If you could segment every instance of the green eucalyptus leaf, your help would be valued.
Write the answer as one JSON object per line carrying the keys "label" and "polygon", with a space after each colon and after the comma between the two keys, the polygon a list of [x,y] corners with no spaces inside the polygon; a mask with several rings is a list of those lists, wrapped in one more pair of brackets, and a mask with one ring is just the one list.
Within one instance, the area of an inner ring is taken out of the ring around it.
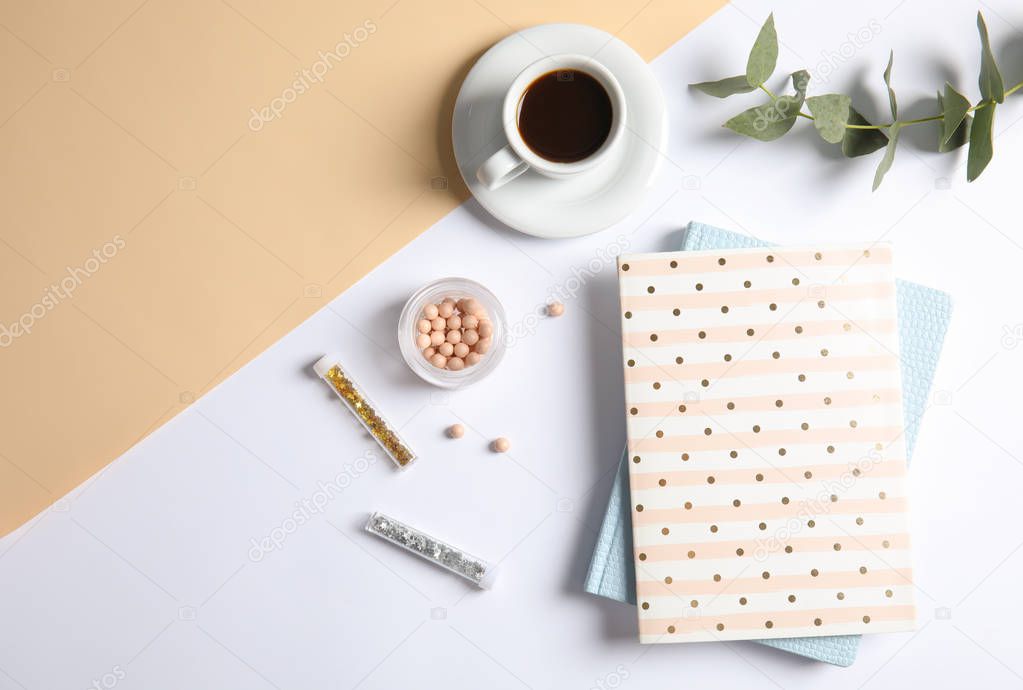
{"label": "green eucalyptus leaf", "polygon": [[849,96],[838,94],[828,94],[806,98],[806,104],[814,118],[814,125],[822,138],[830,143],[838,143],[842,141],[846,132],[845,126],[849,117],[851,100]]}
{"label": "green eucalyptus leaf", "polygon": [[792,95],[784,95],[762,106],[751,108],[728,120],[724,126],[740,134],[762,141],[771,141],[782,136],[791,129],[804,102],[805,90],[809,80],[809,73],[803,69],[792,74],[792,80],[796,93]]}
{"label": "green eucalyptus leaf", "polygon": [[982,14],[978,11],[977,24],[981,41],[981,67],[979,77],[979,86],[983,100],[992,100],[999,103],[1004,102],[1004,83],[997,66],[990,45],[987,27]]}
{"label": "green eucalyptus leaf", "polygon": [[888,142],[883,156],[876,170],[873,182],[872,191],[875,191],[880,185],[884,177],[893,164],[895,153],[902,124],[898,122],[894,122],[890,128],[889,126]]}
{"label": "green eucalyptus leaf", "polygon": [[883,74],[884,81],[887,88],[893,121],[898,120],[898,111],[895,93],[891,86],[891,74],[893,63],[893,51],[890,51],[890,57],[886,68]]}
{"label": "green eucalyptus leaf", "polygon": [[709,95],[719,98],[724,98],[741,93],[747,93],[757,88],[748,84],[746,75],[737,75],[739,76],[730,77],[715,81],[711,81],[691,84],[691,86]]}
{"label": "green eucalyptus leaf", "polygon": [[979,177],[990,161],[993,155],[993,125],[995,106],[994,102],[975,111],[973,124],[971,128],[969,140],[969,149],[967,165],[967,180],[971,182]]}
{"label": "green eucalyptus leaf", "polygon": [[[968,140],[971,127],[972,119],[966,112],[969,107],[969,102],[964,100],[967,104],[960,115],[955,112],[960,106],[950,106],[948,96],[944,97],[939,90],[937,97],[939,108],[943,114],[943,122],[942,129],[939,133],[938,151],[943,153],[951,151],[964,145]],[[955,120],[956,118],[960,119],[950,135],[946,136],[945,132],[948,128],[950,119]],[[961,96],[953,91],[950,85],[946,82],[946,95],[950,91],[957,96]]]}
{"label": "green eucalyptus leaf", "polygon": [[[861,129],[847,128],[842,141],[842,151],[845,156],[851,158],[869,154],[883,147],[888,143],[888,138],[878,129]],[[848,120],[848,125],[870,125],[872,124],[850,105]]]}
{"label": "green eucalyptus leaf", "polygon": [[748,57],[746,76],[748,85],[756,88],[763,84],[773,73],[777,64],[778,48],[777,34],[774,23],[773,12],[767,19],[761,29]]}
{"label": "green eucalyptus leaf", "polygon": [[954,134],[952,138],[945,142],[939,142],[938,149],[938,153],[948,153],[963,146],[968,142],[970,134],[972,130],[972,118],[968,117],[963,122]]}
{"label": "green eucalyptus leaf", "polygon": [[[953,136],[959,137],[966,130],[960,125],[969,120],[968,113],[971,106],[970,101],[952,87],[950,83],[946,82],[944,90],[944,97],[939,91],[938,100],[942,113],[942,132],[939,144],[951,143]],[[966,138],[962,135],[962,140],[955,148],[965,142]]]}
{"label": "green eucalyptus leaf", "polygon": [[788,112],[791,106],[793,113],[798,110],[798,105],[792,107],[795,98],[788,96],[784,96],[773,102],[746,110],[727,121],[724,126],[739,134],[763,141],[771,141],[780,137],[791,129],[795,121],[796,115],[787,116],[781,115],[782,111]]}
{"label": "green eucalyptus leaf", "polygon": [[797,95],[801,98],[800,108],[802,104],[802,99],[805,99],[805,95],[810,78],[809,72],[805,70],[799,70],[792,73],[791,76],[793,87]]}

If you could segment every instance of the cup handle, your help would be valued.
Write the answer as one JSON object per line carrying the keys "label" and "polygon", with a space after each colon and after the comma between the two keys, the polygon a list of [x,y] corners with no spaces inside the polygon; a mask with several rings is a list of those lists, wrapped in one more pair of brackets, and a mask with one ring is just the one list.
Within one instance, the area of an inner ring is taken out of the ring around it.
{"label": "cup handle", "polygon": [[477,179],[489,190],[495,190],[522,174],[529,168],[528,163],[513,152],[510,146],[506,145],[483,163],[476,172]]}

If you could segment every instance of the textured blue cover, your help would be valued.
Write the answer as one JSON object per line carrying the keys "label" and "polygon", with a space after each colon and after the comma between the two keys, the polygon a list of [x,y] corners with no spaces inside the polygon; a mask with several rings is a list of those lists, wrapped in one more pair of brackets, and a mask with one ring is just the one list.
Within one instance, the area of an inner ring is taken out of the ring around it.
{"label": "textured blue cover", "polygon": [[[911,457],[951,313],[951,300],[946,293],[905,281],[897,281],[897,300],[907,455]],[[613,484],[606,513],[594,551],[584,589],[596,595],[635,605],[635,574],[634,570],[627,456],[624,452]],[[814,659],[841,666],[850,666],[855,659],[860,635],[757,640],[762,644]],[[750,248],[771,245],[751,237],[693,222],[687,226],[682,250]]]}

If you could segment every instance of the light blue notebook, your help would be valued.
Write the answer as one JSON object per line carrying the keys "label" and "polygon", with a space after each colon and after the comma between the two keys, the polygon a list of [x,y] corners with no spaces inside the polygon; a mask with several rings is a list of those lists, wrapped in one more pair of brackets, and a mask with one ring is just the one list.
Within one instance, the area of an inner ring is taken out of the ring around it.
{"label": "light blue notebook", "polygon": [[[897,301],[899,322],[900,354],[907,454],[911,457],[951,314],[951,299],[946,293],[912,283],[897,280]],[[627,459],[624,452],[613,485],[606,513],[594,551],[584,589],[596,595],[635,605],[635,584]],[[848,667],[855,659],[860,635],[763,640],[759,643],[817,660]],[[771,245],[754,238],[693,222],[687,225],[682,250],[748,248]]]}

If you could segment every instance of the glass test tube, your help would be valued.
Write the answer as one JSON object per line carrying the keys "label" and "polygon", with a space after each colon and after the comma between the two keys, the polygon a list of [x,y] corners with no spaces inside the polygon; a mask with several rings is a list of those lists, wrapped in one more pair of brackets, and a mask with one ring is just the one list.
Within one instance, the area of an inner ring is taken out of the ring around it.
{"label": "glass test tube", "polygon": [[365,526],[367,531],[418,555],[470,581],[482,589],[489,589],[493,586],[497,571],[496,566],[379,512],[371,515]]}
{"label": "glass test tube", "polygon": [[378,408],[362,391],[355,383],[334,355],[327,355],[315,363],[314,370],[334,391],[397,466],[404,469],[415,460],[416,456],[393,427],[381,415]]}

